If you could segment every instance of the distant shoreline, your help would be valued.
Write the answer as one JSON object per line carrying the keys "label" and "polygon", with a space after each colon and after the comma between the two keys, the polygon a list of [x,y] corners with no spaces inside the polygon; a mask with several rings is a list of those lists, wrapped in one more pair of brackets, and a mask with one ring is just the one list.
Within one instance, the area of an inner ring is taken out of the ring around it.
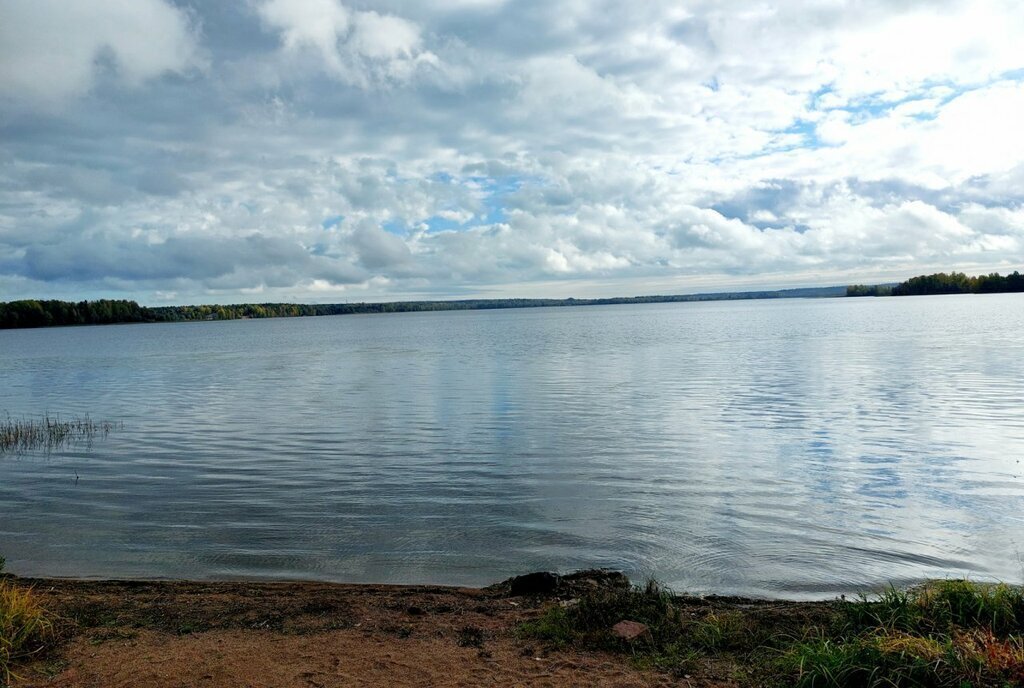
{"label": "distant shoreline", "polygon": [[1005,276],[995,273],[972,277],[960,272],[921,275],[899,283],[798,288],[750,291],[598,298],[533,299],[519,298],[340,303],[328,304],[258,303],[165,306],[141,306],[136,301],[103,299],[94,301],[24,300],[0,303],[0,329],[16,329],[84,325],[200,321],[363,314],[468,310],[491,310],[529,308],[748,300],[851,297],[1004,293],[1024,292],[1024,275],[1016,271]]}
{"label": "distant shoreline", "polygon": [[776,290],[579,299],[528,299],[524,298],[342,303],[326,304],[253,303],[147,307],[129,300],[105,300],[74,302],[54,300],[28,300],[0,303],[0,329],[20,329],[64,326],[251,319],[415,312],[516,309],[551,307],[575,307],[605,305],[782,299],[793,298],[830,298],[847,296],[847,286],[833,286]]}

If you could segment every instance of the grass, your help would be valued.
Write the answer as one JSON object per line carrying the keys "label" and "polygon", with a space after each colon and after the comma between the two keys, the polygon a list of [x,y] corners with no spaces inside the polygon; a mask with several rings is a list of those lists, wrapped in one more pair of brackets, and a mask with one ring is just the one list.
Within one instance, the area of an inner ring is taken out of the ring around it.
{"label": "grass", "polygon": [[[742,644],[747,631],[742,616],[729,613],[719,615],[711,614],[697,622],[687,621],[677,603],[677,596],[654,581],[649,581],[646,585],[623,589],[603,589],[585,595],[573,604],[552,606],[537,620],[524,624],[520,629],[521,636],[536,639],[554,647],[564,648],[569,646],[630,653],[637,666],[665,671],[680,676],[693,670],[701,652]],[[623,620],[637,621],[646,625],[650,632],[629,643],[618,638],[611,632],[612,626]]]}
{"label": "grass", "polygon": [[797,675],[796,688],[842,687],[847,686],[888,687],[914,686],[944,688],[1024,686],[1024,591],[1017,587],[977,583],[966,580],[945,580],[904,591],[891,589],[874,598],[863,597],[854,601],[842,601],[832,633],[790,647],[782,663]]}
{"label": "grass", "polygon": [[88,417],[67,419],[45,415],[40,419],[13,419],[8,415],[4,421],[0,421],[0,454],[22,452],[37,449],[53,450],[74,442],[89,442],[98,436],[105,436],[112,430],[122,425],[108,421],[93,421]]}
{"label": "grass", "polygon": [[12,664],[31,656],[45,648],[46,641],[51,637],[53,630],[52,620],[40,604],[37,596],[32,589],[18,586],[6,579],[0,579],[0,686],[8,685],[12,677]]}
{"label": "grass", "polygon": [[[740,685],[809,688],[1010,688],[1024,685],[1024,591],[1013,586],[982,584],[964,580],[945,580],[908,590],[891,589],[875,597],[863,597],[814,608],[827,610],[824,615],[800,616],[800,605],[765,605],[733,609],[678,597],[654,583],[625,590],[601,590],[586,594],[573,604],[550,606],[539,618],[520,627],[520,635],[554,646],[628,653],[638,666],[675,673],[701,673],[702,667],[729,665]],[[611,626],[624,619],[647,624],[651,633],[629,643],[613,636]]]}
{"label": "grass", "polygon": [[957,668],[950,648],[933,640],[897,635],[882,635],[843,641],[824,637],[819,639],[794,645],[779,665],[791,675],[795,675],[795,687],[800,688],[815,688],[845,686],[881,687],[886,686],[961,686],[965,677]]}
{"label": "grass", "polygon": [[856,601],[843,603],[841,609],[848,630],[856,631],[876,627],[927,634],[948,634],[955,628],[985,627],[1000,635],[1024,631],[1024,592],[1019,588],[1001,584],[980,584],[965,580],[946,580],[932,582],[918,588],[905,591],[889,589],[874,599],[863,597]]}
{"label": "grass", "polygon": [[749,630],[744,616],[738,612],[726,612],[718,613],[712,612],[702,620],[695,623],[690,631],[694,643],[702,649],[707,650],[735,649],[744,647],[747,643]]}

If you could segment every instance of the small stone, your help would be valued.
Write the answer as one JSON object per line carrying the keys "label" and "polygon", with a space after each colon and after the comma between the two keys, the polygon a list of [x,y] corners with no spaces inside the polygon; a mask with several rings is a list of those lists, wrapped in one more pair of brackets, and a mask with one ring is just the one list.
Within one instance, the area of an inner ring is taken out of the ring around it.
{"label": "small stone", "polygon": [[624,620],[619,622],[612,627],[612,632],[615,636],[624,640],[631,641],[639,637],[649,633],[648,626],[642,623],[628,620]]}

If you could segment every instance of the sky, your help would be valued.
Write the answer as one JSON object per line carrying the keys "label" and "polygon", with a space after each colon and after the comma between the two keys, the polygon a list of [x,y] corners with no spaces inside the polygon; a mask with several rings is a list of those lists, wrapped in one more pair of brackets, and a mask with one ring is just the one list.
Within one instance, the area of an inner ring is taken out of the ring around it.
{"label": "sky", "polygon": [[572,0],[448,0],[444,2],[324,0],[0,0],[0,298],[131,298],[146,304],[260,301],[332,302],[418,298],[621,296],[892,281],[926,272],[956,269],[974,273],[1024,269],[1024,10],[1019,0],[704,0],[631,3]]}

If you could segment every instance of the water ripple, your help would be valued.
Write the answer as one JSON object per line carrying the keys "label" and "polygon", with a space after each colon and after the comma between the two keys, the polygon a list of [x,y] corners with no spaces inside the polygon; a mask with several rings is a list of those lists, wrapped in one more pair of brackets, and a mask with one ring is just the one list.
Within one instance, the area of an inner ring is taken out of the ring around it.
{"label": "water ripple", "polygon": [[1017,581],[1024,577],[1024,338],[1024,304],[1018,294],[997,296],[688,304],[400,315],[0,332],[0,411],[19,416],[55,412],[123,420],[125,428],[90,447],[0,460],[0,548],[13,571],[26,574],[204,578],[233,577],[482,584],[529,569],[611,566],[691,591],[816,598],[952,574]]}

